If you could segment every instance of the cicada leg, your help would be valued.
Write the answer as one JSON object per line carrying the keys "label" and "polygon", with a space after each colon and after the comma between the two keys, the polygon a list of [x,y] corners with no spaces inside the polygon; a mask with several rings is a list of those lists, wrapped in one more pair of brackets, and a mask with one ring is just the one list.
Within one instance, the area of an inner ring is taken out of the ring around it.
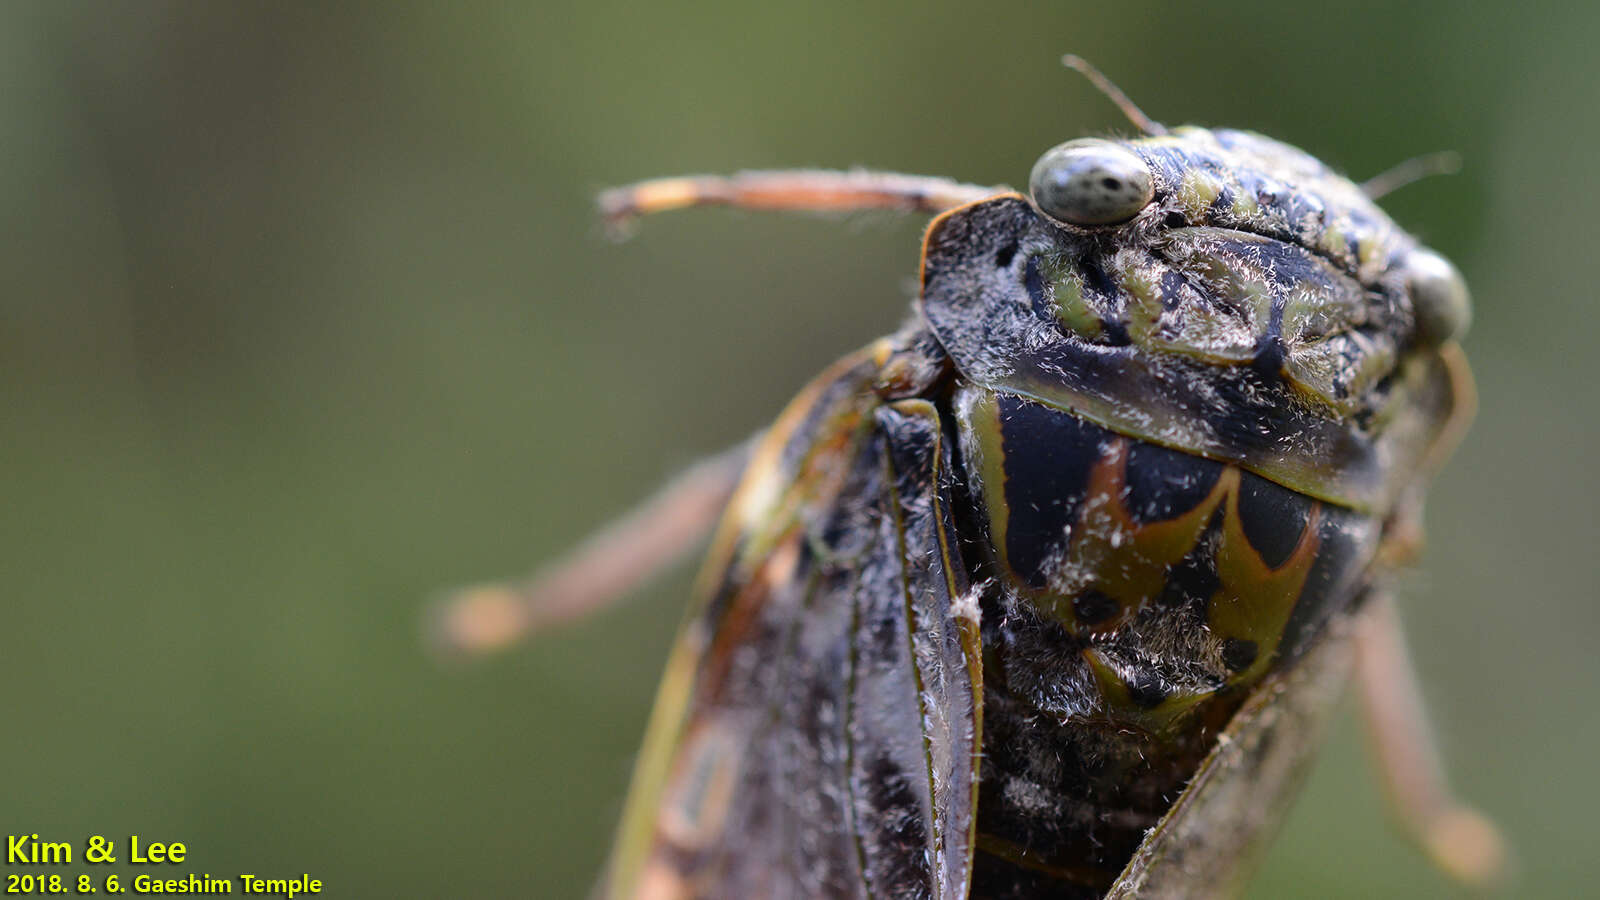
{"label": "cicada leg", "polygon": [[843,211],[878,209],[936,213],[1009,192],[1010,188],[965,184],[945,178],[863,170],[839,171],[803,170],[745,171],[727,176],[687,176],[653,179],[604,191],[598,199],[601,213],[610,229],[622,229],[639,217],[653,213],[705,205],[721,205],[752,209],[814,211]]}
{"label": "cicada leg", "polygon": [[1437,867],[1458,881],[1476,887],[1492,886],[1504,876],[1509,854],[1498,829],[1487,817],[1461,802],[1451,793],[1431,734],[1417,679],[1406,648],[1399,618],[1392,599],[1381,591],[1374,593],[1356,631],[1356,676],[1377,764],[1393,812],[1405,830],[1419,842]]}
{"label": "cicada leg", "polygon": [[586,539],[564,557],[542,567],[523,579],[472,586],[449,593],[429,620],[429,644],[449,655],[477,654],[502,649],[536,631],[589,615],[620,599],[686,555],[711,531],[733,493],[751,455],[753,440],[702,461],[676,477],[638,508]]}

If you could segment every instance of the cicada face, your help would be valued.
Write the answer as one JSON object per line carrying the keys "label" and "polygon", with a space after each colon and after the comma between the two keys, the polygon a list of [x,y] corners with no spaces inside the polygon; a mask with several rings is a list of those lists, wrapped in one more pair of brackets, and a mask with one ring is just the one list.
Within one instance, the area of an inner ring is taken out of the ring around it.
{"label": "cicada face", "polygon": [[1024,396],[1134,438],[1241,466],[1302,494],[1381,515],[1393,507],[1434,453],[1470,389],[1447,347],[1466,327],[1470,309],[1464,284],[1450,263],[1403,232],[1357,186],[1293,147],[1252,133],[1184,127],[1169,134],[1127,141],[1079,140],[1047,152],[1033,173],[1033,200],[999,200],[950,213],[929,231],[925,256],[922,313],[963,374],[976,383]]}

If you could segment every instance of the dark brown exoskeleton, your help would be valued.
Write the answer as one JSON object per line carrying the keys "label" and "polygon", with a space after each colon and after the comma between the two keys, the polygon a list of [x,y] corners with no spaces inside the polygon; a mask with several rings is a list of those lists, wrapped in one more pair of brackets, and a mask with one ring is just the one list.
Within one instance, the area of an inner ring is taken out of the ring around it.
{"label": "dark brown exoskeleton", "polygon": [[939,212],[924,240],[921,295],[906,326],[825,371],[753,445],[707,464],[560,570],[517,588],[481,589],[450,610],[455,641],[485,644],[616,593],[675,553],[728,502],[704,578],[705,592],[670,661],[605,888],[614,897],[1192,897],[1230,894],[1288,803],[1354,657],[1401,817],[1445,867],[1469,881],[1489,877],[1500,861],[1493,829],[1442,789],[1382,581],[1417,542],[1422,488],[1471,417],[1471,383],[1455,341],[1468,321],[1468,295],[1453,266],[1397,228],[1362,189],[1298,150],[1254,133],[1156,126],[1108,87],[1146,136],[1131,140],[1079,139],[1049,150],[1032,171],[1030,194],[882,173],[773,172],[644,182],[602,199],[612,221],[698,203],[802,209],[900,208]]}

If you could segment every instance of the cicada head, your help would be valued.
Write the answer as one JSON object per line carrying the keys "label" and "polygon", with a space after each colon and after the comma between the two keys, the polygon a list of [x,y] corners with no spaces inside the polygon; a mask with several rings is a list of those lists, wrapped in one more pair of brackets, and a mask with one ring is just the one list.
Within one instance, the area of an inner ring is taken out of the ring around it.
{"label": "cicada head", "polygon": [[1033,168],[1029,199],[1013,195],[956,210],[933,223],[925,246],[923,313],[965,377],[1074,413],[1122,434],[1239,465],[1308,495],[1369,512],[1384,512],[1437,455],[1469,402],[1470,388],[1452,346],[1471,318],[1466,289],[1453,265],[1400,229],[1358,186],[1296,148],[1250,132],[1183,127],[1134,140],[1078,139],[1050,149]]}

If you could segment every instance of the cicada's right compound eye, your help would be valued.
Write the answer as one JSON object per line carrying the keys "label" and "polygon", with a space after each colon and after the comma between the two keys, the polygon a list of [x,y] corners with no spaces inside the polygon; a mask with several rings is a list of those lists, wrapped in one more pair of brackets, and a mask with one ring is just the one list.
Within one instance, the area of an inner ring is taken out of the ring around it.
{"label": "cicada's right compound eye", "polygon": [[1151,202],[1154,193],[1151,173],[1142,158],[1132,151],[1112,141],[1089,138],[1067,142],[1047,151],[1034,166],[1030,178],[1030,192],[1037,208],[1051,218],[1069,225],[1084,227],[1116,225],[1131,220]]}

